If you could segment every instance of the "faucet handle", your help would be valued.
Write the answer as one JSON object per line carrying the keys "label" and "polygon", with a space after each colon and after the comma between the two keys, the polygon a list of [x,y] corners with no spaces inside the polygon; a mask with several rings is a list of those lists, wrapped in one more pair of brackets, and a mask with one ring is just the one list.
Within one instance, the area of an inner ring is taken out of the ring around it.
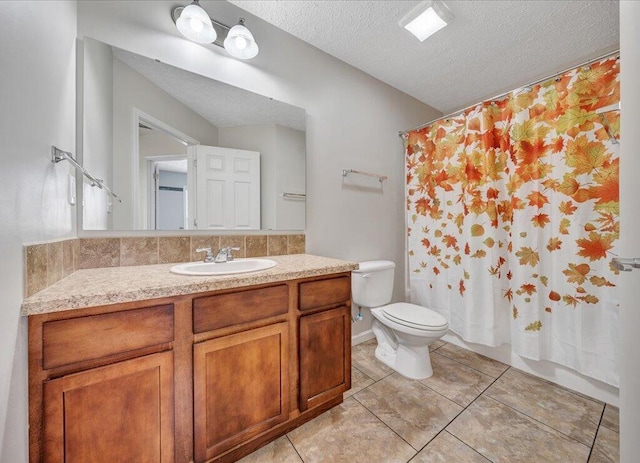
{"label": "faucet handle", "polygon": [[206,252],[206,255],[204,259],[204,262],[210,262],[214,260],[213,252],[211,247],[205,247],[201,248],[197,248],[195,251],[199,253],[200,252]]}
{"label": "faucet handle", "polygon": [[238,251],[241,249],[238,247],[228,247],[224,249],[226,249],[227,261],[231,261],[234,260],[234,256],[232,255],[232,251]]}

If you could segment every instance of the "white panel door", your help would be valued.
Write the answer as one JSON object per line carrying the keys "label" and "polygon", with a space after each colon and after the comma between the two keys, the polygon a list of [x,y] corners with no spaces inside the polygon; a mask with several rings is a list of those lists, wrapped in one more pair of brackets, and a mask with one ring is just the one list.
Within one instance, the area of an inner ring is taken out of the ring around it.
{"label": "white panel door", "polygon": [[260,153],[251,151],[200,145],[190,148],[195,151],[196,167],[196,192],[195,199],[196,221],[198,229],[228,229],[255,230],[260,229]]}

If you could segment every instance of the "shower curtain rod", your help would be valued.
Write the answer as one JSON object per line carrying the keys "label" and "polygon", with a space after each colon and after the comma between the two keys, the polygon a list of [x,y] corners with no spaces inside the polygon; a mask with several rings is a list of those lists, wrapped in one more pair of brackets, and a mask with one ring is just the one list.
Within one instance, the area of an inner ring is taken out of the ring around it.
{"label": "shower curtain rod", "polygon": [[592,64],[596,62],[614,55],[619,55],[621,50],[617,49],[605,54],[589,60],[577,65],[575,65],[546,77],[522,86],[517,89],[502,93],[491,98],[480,101],[446,115],[441,116],[417,127],[403,131],[399,131],[398,134],[401,138],[405,138],[410,131],[418,130],[428,126],[440,120],[456,116],[462,113],[468,109],[478,105],[484,101],[490,101],[499,100],[519,89],[530,87],[555,78],[571,70]]}

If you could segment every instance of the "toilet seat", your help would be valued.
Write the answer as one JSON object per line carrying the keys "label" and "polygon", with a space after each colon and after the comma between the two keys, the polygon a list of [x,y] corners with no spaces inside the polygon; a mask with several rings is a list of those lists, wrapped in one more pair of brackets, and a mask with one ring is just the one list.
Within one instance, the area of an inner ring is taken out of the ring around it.
{"label": "toilet seat", "polygon": [[448,327],[448,323],[444,317],[438,313],[430,309],[410,303],[393,303],[381,308],[384,316],[390,320],[401,325],[423,331],[440,331]]}

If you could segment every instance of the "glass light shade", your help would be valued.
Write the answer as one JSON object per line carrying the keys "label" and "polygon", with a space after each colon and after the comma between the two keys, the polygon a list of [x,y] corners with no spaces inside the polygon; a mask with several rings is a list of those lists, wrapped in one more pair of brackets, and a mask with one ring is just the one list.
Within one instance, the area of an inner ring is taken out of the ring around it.
{"label": "glass light shade", "polygon": [[439,17],[433,8],[429,7],[425,12],[420,15],[415,19],[405,26],[405,28],[420,40],[423,41],[430,36],[447,25],[447,24],[443,19]]}
{"label": "glass light shade", "polygon": [[400,21],[400,25],[410,32],[422,42],[427,38],[446,26],[453,19],[453,15],[444,4],[436,0],[429,0],[421,3],[414,8]]}
{"label": "glass light shade", "polygon": [[240,59],[250,59],[254,57],[258,54],[259,50],[258,46],[251,32],[245,27],[241,20],[241,23],[232,27],[229,31],[227,37],[224,41],[224,47],[230,55]]}
{"label": "glass light shade", "polygon": [[205,44],[215,42],[217,35],[208,14],[195,2],[183,8],[179,18],[176,21],[176,25],[179,32],[192,41]]}

